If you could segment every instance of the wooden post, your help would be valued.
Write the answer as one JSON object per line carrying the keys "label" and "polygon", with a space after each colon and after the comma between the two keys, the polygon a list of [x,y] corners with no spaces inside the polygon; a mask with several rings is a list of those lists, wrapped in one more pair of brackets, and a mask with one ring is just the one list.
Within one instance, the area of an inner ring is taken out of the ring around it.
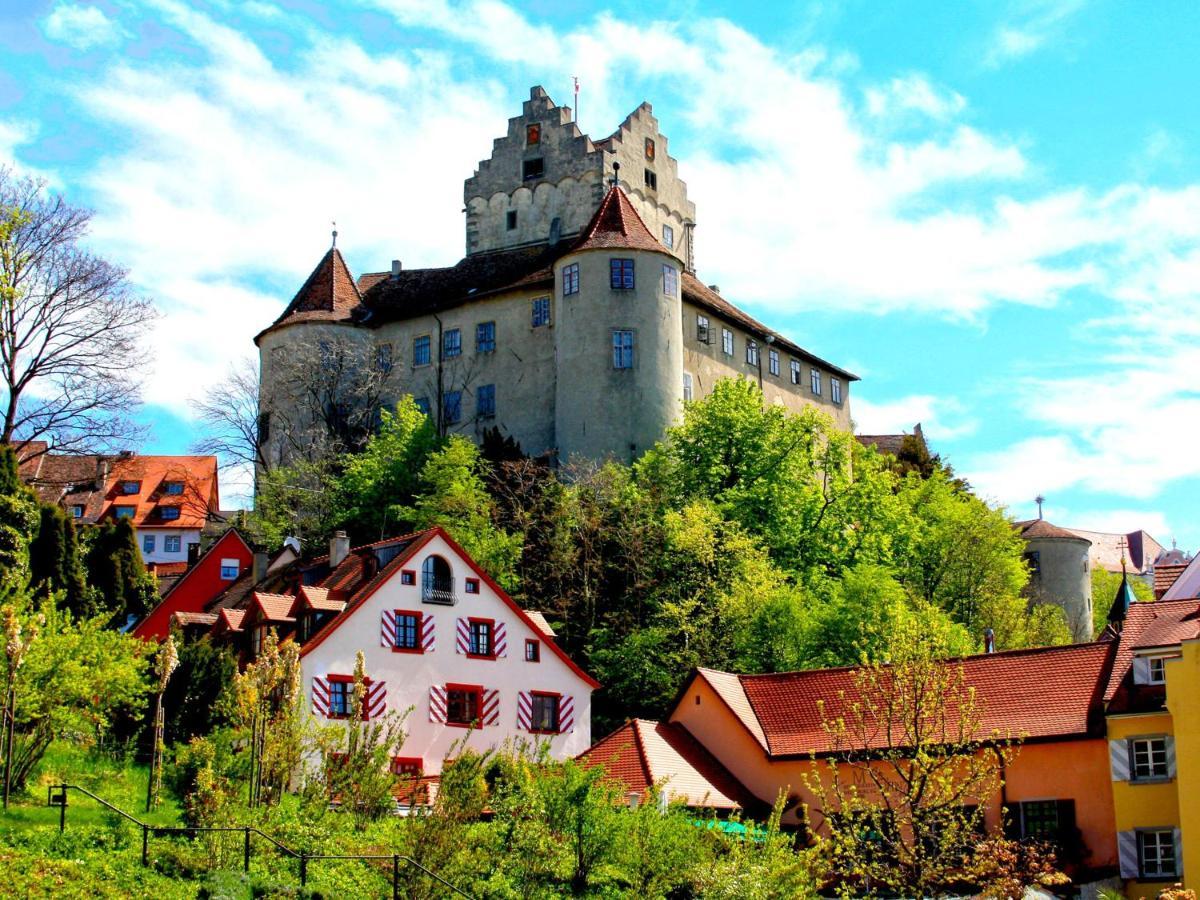
{"label": "wooden post", "polygon": [[399,900],[399,865],[400,859],[398,854],[393,854],[393,900]]}
{"label": "wooden post", "polygon": [[248,873],[250,866],[251,844],[251,831],[249,826],[246,826],[244,830],[244,871]]}
{"label": "wooden post", "polygon": [[7,712],[5,754],[5,764],[3,794],[3,809],[7,811],[9,804],[12,768],[12,755],[14,739],[15,713],[15,686],[10,679],[7,694],[6,710]]}
{"label": "wooden post", "polygon": [[146,805],[146,813],[151,812],[153,806],[155,791],[155,773],[157,769],[161,736],[162,704],[163,695],[161,691],[156,694],[154,717],[152,731],[152,752],[148,777]]}

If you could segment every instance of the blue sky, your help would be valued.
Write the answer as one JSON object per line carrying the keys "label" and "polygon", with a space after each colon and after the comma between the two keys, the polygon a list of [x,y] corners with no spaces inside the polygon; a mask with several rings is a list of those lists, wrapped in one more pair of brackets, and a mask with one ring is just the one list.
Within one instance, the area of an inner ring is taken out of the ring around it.
{"label": "blue sky", "polygon": [[145,450],[184,451],[197,435],[186,403],[252,351],[251,337],[277,314],[327,247],[331,218],[354,271],[453,263],[462,252],[461,185],[536,83],[569,104],[572,74],[581,76],[580,125],[595,137],[607,135],[644,99],[652,103],[696,206],[699,276],[800,343],[863,376],[851,402],[863,432],[902,430],[921,420],[931,441],[982,493],[1024,517],[1044,492],[1048,519],[1103,531],[1143,527],[1192,551],[1200,544],[1200,392],[1200,122],[1192,3],[1065,0],[886,4],[857,0],[785,4],[757,3],[410,2],[403,0],[175,3],[170,0],[9,1],[0,12],[0,156],[97,210],[92,240],[162,306],[146,400],[155,435]]}

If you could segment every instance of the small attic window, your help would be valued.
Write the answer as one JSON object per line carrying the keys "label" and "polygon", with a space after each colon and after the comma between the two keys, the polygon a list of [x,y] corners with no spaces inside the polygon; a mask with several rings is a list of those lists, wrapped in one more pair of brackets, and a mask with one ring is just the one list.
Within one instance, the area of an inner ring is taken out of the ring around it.
{"label": "small attic window", "polygon": [[538,158],[530,159],[523,161],[523,180],[533,180],[543,177],[544,171],[544,158]]}
{"label": "small attic window", "polygon": [[125,495],[131,495],[139,493],[141,484],[140,481],[128,480],[126,481],[122,481],[120,485],[120,492]]}
{"label": "small attic window", "polygon": [[510,231],[515,230],[517,226],[517,210],[511,210],[506,212],[506,229]]}
{"label": "small attic window", "polygon": [[645,158],[650,161],[654,161],[656,152],[655,141],[650,138],[645,138]]}
{"label": "small attic window", "polygon": [[657,182],[656,173],[648,168],[644,170],[644,178],[645,186],[652,190],[657,190]]}
{"label": "small attic window", "polygon": [[169,481],[164,483],[164,493],[167,495],[182,495],[184,490],[184,484],[180,481]]}
{"label": "small attic window", "polygon": [[535,123],[527,125],[526,132],[526,140],[527,146],[532,146],[540,144],[540,135],[541,133],[540,124]]}

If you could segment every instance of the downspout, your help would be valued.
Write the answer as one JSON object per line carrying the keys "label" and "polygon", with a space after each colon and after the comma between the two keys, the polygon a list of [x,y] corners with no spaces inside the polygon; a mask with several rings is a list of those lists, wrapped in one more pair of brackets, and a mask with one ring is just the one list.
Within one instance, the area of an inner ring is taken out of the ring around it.
{"label": "downspout", "polygon": [[[436,423],[438,436],[442,438],[445,434],[445,428],[443,404],[443,325],[438,315],[434,314],[434,318],[438,326],[436,348],[437,359],[436,370],[436,406],[437,412]],[[431,348],[432,353],[435,348]]]}

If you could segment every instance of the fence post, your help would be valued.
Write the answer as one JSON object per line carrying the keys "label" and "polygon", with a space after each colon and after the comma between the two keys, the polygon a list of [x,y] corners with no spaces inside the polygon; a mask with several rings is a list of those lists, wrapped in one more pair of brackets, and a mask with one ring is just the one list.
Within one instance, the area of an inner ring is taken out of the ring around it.
{"label": "fence post", "polygon": [[60,834],[65,831],[65,823],[67,803],[67,796],[68,792],[67,787],[65,783],[61,785],[61,799],[62,801],[60,809]]}
{"label": "fence post", "polygon": [[302,887],[306,886],[307,876],[307,855],[303,850],[300,855],[300,881]]}
{"label": "fence post", "polygon": [[142,862],[143,866],[148,866],[148,846],[149,826],[143,823],[142,828],[143,832],[142,851]]}
{"label": "fence post", "polygon": [[398,854],[393,854],[393,900],[399,900],[399,865],[400,859]]}
{"label": "fence post", "polygon": [[246,826],[244,830],[244,871],[248,873],[250,866],[251,844],[251,831],[249,826]]}

